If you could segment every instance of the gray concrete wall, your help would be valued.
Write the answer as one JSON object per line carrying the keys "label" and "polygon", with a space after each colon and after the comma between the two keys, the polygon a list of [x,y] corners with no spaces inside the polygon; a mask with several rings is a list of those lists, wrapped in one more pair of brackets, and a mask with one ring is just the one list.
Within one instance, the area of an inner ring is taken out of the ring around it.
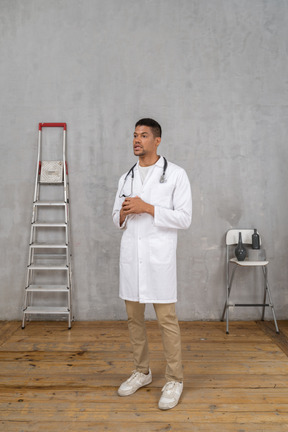
{"label": "gray concrete wall", "polygon": [[[0,319],[21,319],[37,151],[38,122],[68,122],[68,158],[70,169],[71,207],[74,265],[74,311],[76,320],[124,319],[125,315],[123,303],[118,297],[118,266],[120,234],[112,224],[111,213],[119,176],[134,163],[131,144],[134,124],[140,117],[149,116],[156,118],[163,126],[162,154],[186,169],[192,184],[194,203],[193,223],[188,231],[179,233],[178,264],[179,294],[178,311],[180,320],[219,319],[225,299],[224,272],[224,234],[231,227],[256,227],[264,236],[264,243],[270,262],[269,277],[278,317],[288,319],[287,225],[288,215],[287,199],[288,71],[288,0],[0,0],[0,32],[1,228],[1,286]],[[243,276],[235,282],[243,297],[255,298],[260,281],[249,276],[255,287],[248,287]],[[232,318],[258,319],[261,315],[257,309],[233,311]],[[146,316],[153,317],[153,309],[149,306]]]}

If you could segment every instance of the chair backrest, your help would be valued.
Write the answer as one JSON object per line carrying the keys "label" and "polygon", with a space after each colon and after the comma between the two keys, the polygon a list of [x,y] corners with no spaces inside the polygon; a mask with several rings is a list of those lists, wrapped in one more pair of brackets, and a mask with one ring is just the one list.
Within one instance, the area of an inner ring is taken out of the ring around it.
{"label": "chair backrest", "polygon": [[[226,245],[228,246],[237,244],[239,239],[239,232],[241,232],[242,239],[242,243],[245,244],[252,244],[252,234],[254,233],[254,229],[233,229],[226,232]],[[261,238],[259,234],[260,242],[260,246],[261,244]]]}

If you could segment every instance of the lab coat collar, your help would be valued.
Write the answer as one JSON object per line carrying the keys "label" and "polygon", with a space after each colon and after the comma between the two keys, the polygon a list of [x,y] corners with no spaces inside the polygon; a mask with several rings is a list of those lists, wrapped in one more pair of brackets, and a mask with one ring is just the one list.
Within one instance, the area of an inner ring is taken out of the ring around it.
{"label": "lab coat collar", "polygon": [[[160,155],[160,158],[158,160],[154,165],[160,168],[163,168],[164,166],[164,160],[163,156]],[[138,171],[139,167],[139,159],[135,167],[135,171],[137,169]]]}

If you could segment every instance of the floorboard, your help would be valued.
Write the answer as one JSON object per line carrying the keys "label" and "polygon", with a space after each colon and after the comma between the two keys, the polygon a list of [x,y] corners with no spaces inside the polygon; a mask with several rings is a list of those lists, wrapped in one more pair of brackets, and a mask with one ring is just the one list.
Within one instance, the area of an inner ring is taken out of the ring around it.
{"label": "floorboard", "polygon": [[225,323],[213,322],[181,322],[184,373],[185,377],[184,391],[179,405],[172,410],[165,412],[160,411],[157,406],[164,380],[165,361],[163,355],[160,333],[156,321],[146,322],[151,354],[152,384],[129,397],[118,397],[117,390],[120,383],[128,377],[133,369],[131,351],[126,322],[75,322],[69,331],[65,322],[29,322],[23,331],[19,322],[1,321],[0,326],[0,432],[38,432],[44,430],[48,432],[108,432],[163,432],[167,431],[180,432],[288,432],[288,426],[288,321],[279,321],[280,335],[276,334],[272,322],[230,322],[230,335],[225,334]]}

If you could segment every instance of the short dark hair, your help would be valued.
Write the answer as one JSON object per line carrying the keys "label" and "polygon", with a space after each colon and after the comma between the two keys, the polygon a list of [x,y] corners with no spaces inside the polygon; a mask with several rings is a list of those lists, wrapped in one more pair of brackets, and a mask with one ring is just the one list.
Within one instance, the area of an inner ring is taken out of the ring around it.
{"label": "short dark hair", "polygon": [[162,130],[160,124],[156,121],[150,118],[143,118],[136,122],[135,127],[135,128],[138,126],[147,126],[151,128],[153,133],[154,137],[161,137],[162,133]]}

